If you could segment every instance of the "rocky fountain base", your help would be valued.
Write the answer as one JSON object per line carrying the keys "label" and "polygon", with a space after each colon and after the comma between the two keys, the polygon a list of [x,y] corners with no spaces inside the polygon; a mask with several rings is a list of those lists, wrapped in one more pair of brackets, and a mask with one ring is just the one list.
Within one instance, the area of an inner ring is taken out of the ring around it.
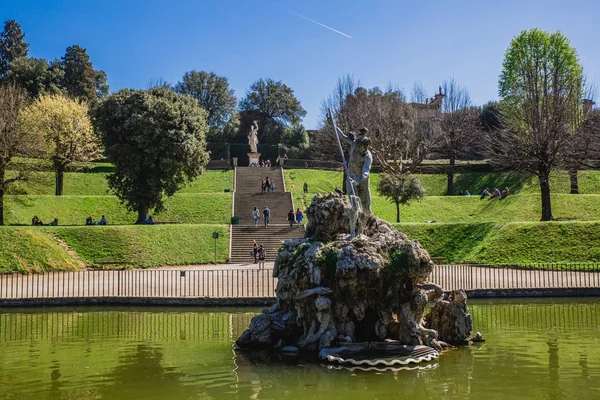
{"label": "rocky fountain base", "polygon": [[286,354],[318,354],[322,360],[359,365],[397,365],[432,360],[438,356],[438,352],[454,345],[468,344],[471,340],[472,321],[467,309],[465,291],[454,291],[447,297],[440,286],[426,281],[434,266],[427,251],[416,241],[410,240],[388,223],[370,214],[362,217],[359,223],[361,235],[349,238],[348,218],[351,208],[347,199],[336,193],[315,196],[307,211],[308,223],[305,238],[283,242],[275,263],[274,274],[278,279],[276,304],[252,319],[249,327],[236,342],[238,349],[274,349]]}

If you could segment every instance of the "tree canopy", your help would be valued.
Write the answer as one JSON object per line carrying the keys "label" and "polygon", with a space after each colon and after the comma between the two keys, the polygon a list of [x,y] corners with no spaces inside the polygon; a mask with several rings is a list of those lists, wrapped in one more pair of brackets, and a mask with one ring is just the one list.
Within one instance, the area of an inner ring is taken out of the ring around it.
{"label": "tree canopy", "polygon": [[307,112],[302,108],[299,100],[295,97],[293,90],[280,81],[275,81],[269,78],[267,79],[260,79],[253,83],[246,95],[239,103],[240,129],[238,136],[238,140],[245,141],[244,139],[253,121],[258,119],[260,140],[261,144],[275,144],[279,143],[281,135],[285,126],[292,124],[299,124]]}
{"label": "tree canopy", "polygon": [[206,111],[191,97],[179,94],[164,88],[156,88],[148,90],[122,90],[109,96],[98,105],[94,112],[96,126],[101,135],[107,157],[115,166],[115,172],[107,177],[109,186],[124,204],[130,209],[138,212],[138,223],[144,222],[150,209],[160,212],[164,207],[164,196],[172,196],[185,184],[198,176],[208,161],[205,137],[208,129]]}
{"label": "tree canopy", "polygon": [[26,90],[30,98],[34,99],[38,98],[41,94],[63,94],[64,90],[62,84],[64,73],[60,62],[56,61],[50,64],[44,59],[36,58],[20,58],[11,62],[7,78],[8,82],[13,82]]}
{"label": "tree canopy", "polygon": [[102,71],[95,71],[86,50],[77,45],[74,45],[67,48],[65,54],[61,59],[62,68],[64,73],[62,81],[65,92],[69,96],[91,102],[108,94],[108,86],[106,82],[106,74]]}
{"label": "tree canopy", "polygon": [[196,99],[201,107],[207,111],[208,126],[215,136],[222,134],[225,126],[231,119],[235,113],[237,108],[237,100],[232,89],[231,89],[227,78],[218,75],[213,72],[197,71],[193,70],[185,73],[181,81],[175,85],[175,92],[189,95]]}
{"label": "tree canopy", "polygon": [[239,107],[240,111],[252,111],[261,113],[263,116],[284,124],[295,124],[300,123],[306,112],[302,107],[299,100],[296,98],[292,89],[280,81],[275,81],[269,78],[267,79],[260,79],[253,83],[247,93],[245,98],[241,100]]}
{"label": "tree canopy", "polygon": [[88,106],[80,100],[71,99],[58,95],[42,95],[21,112],[21,123],[24,130],[40,135],[46,144],[46,157],[52,161],[56,176],[56,186],[55,195],[63,195],[63,175],[66,167],[73,162],[83,162],[95,160],[100,154],[100,143],[93,130],[90,120]]}
{"label": "tree canopy", "polygon": [[425,190],[416,176],[409,174],[400,175],[384,173],[378,182],[378,190],[381,195],[387,198],[395,203],[397,213],[396,218],[396,222],[401,222],[400,217],[400,205],[408,204],[414,200],[421,200],[425,195]]}
{"label": "tree canopy", "polygon": [[14,20],[7,20],[4,25],[4,29],[0,34],[0,78],[5,77],[9,70],[11,62],[20,58],[27,57],[29,46],[24,40],[26,35],[22,32],[21,25]]}

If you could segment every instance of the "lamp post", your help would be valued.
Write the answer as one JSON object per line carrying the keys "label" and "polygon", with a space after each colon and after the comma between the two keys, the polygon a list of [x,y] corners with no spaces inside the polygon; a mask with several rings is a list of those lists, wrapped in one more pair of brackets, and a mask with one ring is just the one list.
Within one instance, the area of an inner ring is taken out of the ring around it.
{"label": "lamp post", "polygon": [[219,233],[216,231],[212,233],[212,236],[214,240],[214,262],[216,265],[216,250],[217,240],[219,236]]}

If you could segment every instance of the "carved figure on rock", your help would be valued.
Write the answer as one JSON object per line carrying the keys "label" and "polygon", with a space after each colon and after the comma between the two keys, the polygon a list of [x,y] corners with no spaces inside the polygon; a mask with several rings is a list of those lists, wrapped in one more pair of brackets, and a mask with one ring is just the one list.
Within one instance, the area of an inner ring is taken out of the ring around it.
{"label": "carved figure on rock", "polygon": [[463,289],[452,291],[448,300],[442,300],[436,303],[427,317],[426,322],[427,327],[438,332],[440,339],[452,344],[466,344],[469,342],[472,329],[472,319],[467,309],[467,296]]}
{"label": "carved figure on rock", "polygon": [[318,296],[315,301],[314,305],[316,312],[316,317],[313,321],[305,338],[301,339],[297,343],[299,347],[303,348],[317,342],[319,343],[318,348],[320,350],[329,347],[337,336],[335,325],[332,317],[331,300],[323,296]]}
{"label": "carved figure on rock", "polygon": [[253,153],[257,153],[257,144],[259,143],[258,138],[258,121],[254,120],[251,126],[251,129],[247,137],[248,137],[248,142],[250,146],[252,154]]}

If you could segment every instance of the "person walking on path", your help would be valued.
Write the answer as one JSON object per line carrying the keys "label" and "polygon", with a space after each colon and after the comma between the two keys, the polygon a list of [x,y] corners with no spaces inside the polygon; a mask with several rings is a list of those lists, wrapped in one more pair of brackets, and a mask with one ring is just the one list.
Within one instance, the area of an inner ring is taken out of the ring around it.
{"label": "person walking on path", "polygon": [[295,217],[294,213],[292,209],[290,209],[288,214],[287,217],[287,221],[289,222],[290,228],[294,228],[293,227],[295,221]]}
{"label": "person walking on path", "polygon": [[308,193],[308,186],[307,182],[304,182],[303,187],[303,191],[304,193]]}
{"label": "person walking on path", "polygon": [[255,239],[253,242],[253,246],[252,253],[254,258],[254,262],[256,265],[258,258],[258,245]]}
{"label": "person walking on path", "polygon": [[260,216],[258,208],[255,206],[252,212],[252,214],[254,222],[255,227],[259,226],[258,225],[259,220],[259,216]]}
{"label": "person walking on path", "polygon": [[259,269],[264,269],[265,267],[265,261],[266,253],[262,243],[260,244],[257,251],[258,255],[258,265]]}
{"label": "person walking on path", "polygon": [[301,225],[303,218],[303,214],[299,207],[296,212],[295,218],[297,223],[298,227]]}
{"label": "person walking on path", "polygon": [[270,213],[271,213],[270,209],[266,206],[265,207],[263,210],[264,225],[266,228],[269,224],[270,220]]}

